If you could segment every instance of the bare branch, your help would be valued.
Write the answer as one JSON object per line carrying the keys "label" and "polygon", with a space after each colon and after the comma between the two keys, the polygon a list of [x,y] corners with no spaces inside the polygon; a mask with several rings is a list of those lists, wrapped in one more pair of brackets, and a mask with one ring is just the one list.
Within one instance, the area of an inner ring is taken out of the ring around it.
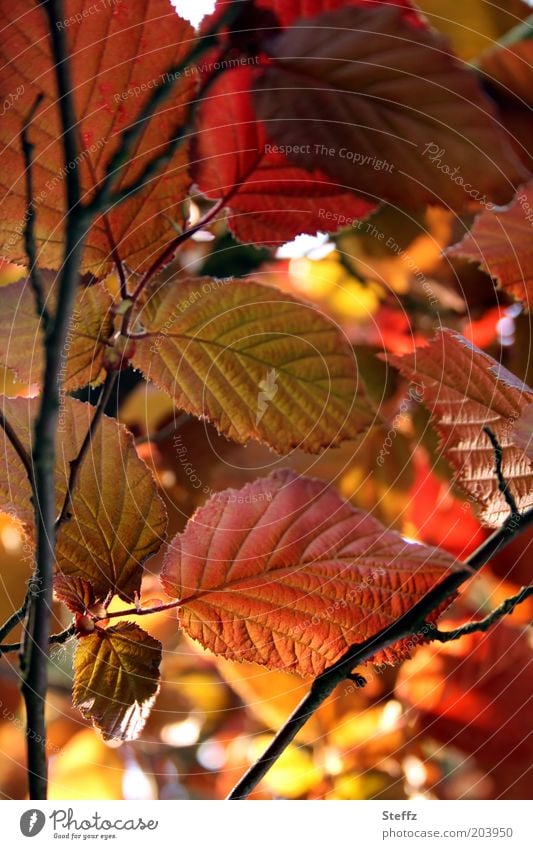
{"label": "bare branch", "polygon": [[515,595],[507,599],[490,613],[482,619],[465,624],[451,631],[445,632],[439,630],[435,628],[432,631],[431,639],[436,640],[443,643],[458,639],[463,636],[468,634],[487,631],[493,624],[504,616],[512,613],[515,607],[521,603],[529,597],[533,595],[533,586],[524,587]]}
{"label": "bare branch", "polygon": [[499,489],[510,509],[511,515],[519,515],[519,511],[515,500],[508,483],[505,478],[502,471],[502,464],[503,450],[498,440],[492,430],[486,425],[483,430],[490,440],[494,450],[495,460],[495,471],[498,481]]}

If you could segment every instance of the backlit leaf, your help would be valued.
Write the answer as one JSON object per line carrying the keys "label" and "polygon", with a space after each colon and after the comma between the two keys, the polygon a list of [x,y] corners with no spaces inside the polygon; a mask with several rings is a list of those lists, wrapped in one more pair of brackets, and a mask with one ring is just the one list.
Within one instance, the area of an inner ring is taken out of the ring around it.
{"label": "backlit leaf", "polygon": [[143,727],[159,689],[159,669],[161,661],[161,644],[137,625],[126,621],[104,630],[98,628],[93,634],[79,639],[74,660],[73,704],[101,731],[104,740],[116,739],[126,741],[136,739]]}
{"label": "backlit leaf", "polygon": [[296,446],[314,453],[355,435],[371,423],[373,415],[358,377],[355,355],[337,328],[317,309],[297,301],[292,296],[250,280],[217,280],[205,278],[170,281],[156,289],[138,315],[137,322],[149,335],[136,340],[131,362],[151,381],[171,395],[179,408],[209,420],[225,435],[242,444],[251,438],[262,440],[279,452],[285,452]]}
{"label": "backlit leaf", "polygon": [[498,281],[499,287],[524,304],[525,308],[531,311],[533,304],[533,182],[521,188],[512,204],[506,210],[484,212],[477,217],[471,229],[460,242],[447,250],[448,256],[463,257],[478,262],[485,271]]}
{"label": "backlit leaf", "polygon": [[435,32],[416,28],[402,19],[401,11],[384,4],[370,8],[344,7],[311,19],[305,28],[291,27],[272,39],[268,46],[273,61],[258,79],[254,102],[273,140],[294,147],[288,158],[301,167],[320,168],[342,186],[353,189],[369,200],[387,200],[409,208],[419,208],[429,203],[449,206],[459,211],[467,208],[475,201],[507,202],[514,186],[527,179],[527,172],[504,139],[491,105],[472,74],[449,53],[447,42]]}
{"label": "backlit leaf", "polygon": [[54,593],[68,608],[72,613],[85,613],[95,602],[94,590],[91,584],[86,580],[82,578],[74,576],[68,577],[60,574],[55,576],[54,581]]}
{"label": "backlit leaf", "polygon": [[519,509],[524,510],[533,504],[533,475],[530,463],[513,441],[513,425],[525,407],[533,401],[533,391],[487,354],[478,349],[457,333],[445,330],[438,333],[428,346],[419,348],[414,353],[401,356],[389,355],[387,360],[397,367],[406,378],[416,381],[423,391],[422,401],[431,413],[441,439],[441,450],[456,472],[458,482],[480,509],[480,517],[487,526],[496,527],[509,515],[509,508],[499,490],[496,476],[494,451],[488,436],[483,431],[484,426],[490,427],[503,449],[502,472],[509,484]]}
{"label": "backlit leaf", "polygon": [[[319,674],[352,644],[368,638],[396,619],[454,568],[455,559],[441,550],[407,542],[397,533],[389,530],[364,512],[355,509],[324,482],[295,475],[287,469],[234,491],[230,489],[216,495],[194,515],[183,534],[174,537],[166,555],[161,579],[168,595],[180,599],[179,622],[188,634],[214,653],[233,660],[245,660],[310,676]],[[408,645],[402,643],[378,653],[373,660],[391,663],[408,654]]]}
{"label": "backlit leaf", "polygon": [[303,232],[313,234],[318,231],[336,231],[365,216],[375,205],[349,193],[328,177],[316,170],[306,171],[291,164],[285,155],[268,142],[264,124],[256,119],[250,91],[256,71],[251,68],[240,68],[222,75],[211,88],[209,97],[201,106],[195,142],[193,174],[202,193],[213,200],[225,198],[230,228],[241,241],[277,246]]}
{"label": "backlit leaf", "polygon": [[[79,131],[78,162],[83,200],[89,200],[119,145],[122,132],[136,121],[154,88],[165,81],[165,74],[191,51],[195,37],[191,25],[179,17],[168,0],[148,0],[142,3],[95,3],[90,0],[69,0],[63,29],[70,57],[73,96]],[[33,175],[37,217],[35,225],[41,266],[58,268],[62,259],[65,216],[65,176],[74,163],[65,163],[54,70],[46,15],[41,5],[25,0],[15,4],[1,0],[0,7],[4,27],[1,47],[0,100],[12,103],[2,119],[0,169],[3,203],[0,230],[0,250],[10,259],[24,259],[23,228],[27,204],[20,133],[38,93],[45,96],[28,133],[35,145]],[[156,245],[174,232],[169,217],[177,217],[189,185],[186,148],[182,147],[167,166],[164,175],[106,215],[120,257],[135,270],[150,263]],[[183,120],[188,103],[194,95],[194,73],[176,81],[173,96],[160,106],[144,131],[121,178],[120,186],[129,186],[149,160],[162,151]],[[102,216],[93,225],[86,242],[83,269],[99,273],[110,267],[112,248]]]}
{"label": "backlit leaf", "polygon": [[[113,318],[111,312],[112,299],[108,290],[100,283],[79,290],[76,300],[64,350],[64,389],[70,392],[90,384],[99,384],[106,374],[102,367],[105,350],[105,344],[113,329]],[[29,385],[40,385],[44,364],[43,342],[44,337],[41,323],[37,316],[34,296],[27,278],[3,288],[0,303],[0,364],[12,369],[19,381]],[[56,297],[53,273],[41,272],[45,286],[46,308],[53,313],[56,305]]]}
{"label": "backlit leaf", "polygon": [[515,443],[532,462],[533,460],[533,402],[524,408],[521,415],[515,424],[513,432],[513,439]]}
{"label": "backlit leaf", "polygon": [[[114,420],[104,416],[80,467],[71,504],[71,518],[64,522],[58,532],[56,550],[57,566],[64,575],[81,577],[90,582],[100,599],[111,590],[129,600],[140,588],[143,561],[160,547],[166,528],[166,512],[150,470],[137,455],[131,434]],[[95,408],[65,396],[62,400],[56,443],[56,507],[58,514],[64,500],[71,462],[77,455]],[[33,525],[33,512],[30,500],[30,486],[20,461],[0,428],[0,449],[5,460],[0,469],[0,509],[10,512],[20,519],[31,534]],[[38,408],[38,399],[21,399],[2,399],[2,410],[23,444],[31,453],[32,423]]]}

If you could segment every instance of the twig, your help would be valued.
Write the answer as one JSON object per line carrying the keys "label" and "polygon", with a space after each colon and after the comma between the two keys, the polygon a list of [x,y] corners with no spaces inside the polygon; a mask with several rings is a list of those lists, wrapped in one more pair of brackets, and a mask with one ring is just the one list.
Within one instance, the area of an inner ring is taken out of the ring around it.
{"label": "twig", "polygon": [[29,593],[27,593],[20,608],[12,614],[0,628],[0,642],[23,620],[27,612],[30,599]]}
{"label": "twig", "polygon": [[[48,639],[48,645],[60,644],[64,643],[69,639],[75,635],[75,625],[71,624],[68,628],[61,632],[50,636]],[[0,656],[1,656],[10,652],[20,651],[23,645],[20,641],[19,643],[4,644],[0,645]]]}
{"label": "twig", "polygon": [[147,434],[136,438],[135,443],[137,445],[145,444],[149,442],[156,444],[164,441],[171,436],[190,420],[191,416],[186,413],[182,413],[177,419],[170,422],[160,430],[155,433]]}
{"label": "twig", "polygon": [[65,163],[66,185],[66,218],[64,258],[58,277],[58,298],[53,322],[45,338],[45,367],[40,405],[35,424],[33,447],[33,464],[35,480],[34,505],[36,536],[36,566],[32,584],[35,589],[32,593],[25,629],[21,662],[22,691],[27,715],[27,741],[29,789],[31,799],[45,799],[47,794],[46,729],[44,713],[48,679],[45,659],[49,638],[55,541],[55,439],[60,402],[60,381],[62,354],[73,309],[83,244],[89,222],[80,205],[80,187],[77,164],[79,160],[76,125],[67,49],[63,28],[57,26],[64,18],[62,0],[43,0],[41,6],[47,14],[57,88]]}
{"label": "twig", "polygon": [[34,146],[29,139],[29,130],[35,114],[43,99],[42,92],[36,98],[31,108],[21,133],[21,143],[25,166],[25,174],[27,205],[26,220],[24,231],[24,242],[29,265],[29,278],[35,299],[37,313],[42,322],[46,334],[50,326],[50,317],[46,307],[45,300],[44,288],[40,272],[37,263],[37,250],[35,238],[34,227],[36,212],[33,194],[33,156]]}
{"label": "twig", "polygon": [[403,639],[420,632],[425,640],[432,638],[433,629],[424,624],[427,617],[446,600],[467,580],[499,551],[520,533],[533,524],[533,507],[519,518],[518,522],[510,518],[470,556],[462,568],[448,576],[422,598],[406,613],[393,623],[363,642],[351,646],[339,660],[313,681],[309,693],[305,696],[264,752],[239,781],[227,798],[233,800],[247,797],[291,742],[309,718],[333,691],[337,685],[350,676],[355,667],[369,660],[378,652]]}
{"label": "twig", "polygon": [[66,493],[61,510],[56,520],[55,525],[56,532],[65,519],[70,518],[69,512],[72,501],[74,490],[81,465],[95,435],[98,424],[105,410],[114,388],[118,374],[117,371],[107,373],[106,378],[91,421],[77,455],[70,463],[69,476]]}
{"label": "twig", "polygon": [[485,632],[497,621],[504,616],[512,612],[514,608],[529,597],[533,595],[533,586],[524,587],[514,596],[507,599],[490,613],[482,619],[468,623],[451,631],[444,632],[434,628],[431,635],[432,640],[436,640],[443,643],[458,639],[462,636],[477,632]]}
{"label": "twig", "polygon": [[519,515],[519,511],[515,500],[508,483],[505,478],[502,471],[502,466],[503,450],[498,440],[492,430],[487,425],[482,429],[488,437],[493,447],[495,458],[495,471],[498,481],[498,487],[510,509],[512,515]]}
{"label": "twig", "polygon": [[241,11],[242,3],[234,2],[210,30],[197,41],[193,48],[181,62],[169,69],[163,82],[153,92],[142,111],[137,121],[122,134],[121,143],[108,164],[105,176],[93,198],[85,208],[90,215],[101,214],[145,187],[158,170],[170,160],[185,137],[196,106],[218,72],[209,77],[191,106],[188,118],[167,144],[165,150],[147,163],[133,182],[112,193],[120,179],[122,170],[129,162],[135,146],[160,104],[164,102],[185,70],[195,62],[203,53],[216,44],[220,28],[230,23]]}
{"label": "twig", "polygon": [[0,425],[1,426],[23,465],[29,480],[33,490],[34,488],[34,474],[31,459],[25,448],[11,425],[2,412],[0,410]]}

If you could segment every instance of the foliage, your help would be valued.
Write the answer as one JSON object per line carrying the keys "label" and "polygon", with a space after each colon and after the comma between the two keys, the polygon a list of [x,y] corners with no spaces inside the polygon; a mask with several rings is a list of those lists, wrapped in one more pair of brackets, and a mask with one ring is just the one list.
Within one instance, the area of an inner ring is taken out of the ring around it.
{"label": "foliage", "polygon": [[[124,4],[62,3],[0,2],[5,23],[0,78],[4,107],[0,176],[4,198],[0,220],[0,373],[3,381],[0,417],[0,541],[4,549],[0,674],[7,684],[0,729],[0,777],[5,795],[22,796],[26,762],[33,799],[46,795],[44,702],[51,704],[46,731],[51,797],[121,796],[144,762],[144,795],[319,798],[491,797],[526,793],[520,744],[527,730],[520,714],[529,690],[525,628],[531,609],[526,561],[533,505],[531,431],[532,159],[524,24],[498,44],[511,24],[499,4],[472,3],[472,41],[438,2],[331,0],[218,2],[197,33],[166,0]],[[27,729],[8,723],[20,711],[19,677]],[[136,740],[136,755],[103,745]],[[232,792],[231,776],[253,764],[251,772]],[[436,626],[445,609],[450,636]],[[527,8],[517,1],[512,15],[525,19]],[[95,791],[98,769],[110,779]],[[78,774],[88,759],[96,772]],[[508,756],[509,725],[516,756]],[[511,695],[491,700],[495,687]]]}

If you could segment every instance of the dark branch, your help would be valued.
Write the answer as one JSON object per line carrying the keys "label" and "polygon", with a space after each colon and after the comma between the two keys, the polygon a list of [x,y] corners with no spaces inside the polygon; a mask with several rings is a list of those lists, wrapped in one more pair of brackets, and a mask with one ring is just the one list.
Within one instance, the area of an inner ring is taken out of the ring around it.
{"label": "dark branch", "polygon": [[14,430],[2,412],[0,410],[0,424],[18,456],[25,470],[33,490],[34,488],[34,477],[31,459],[22,443]]}
{"label": "dark branch", "polygon": [[427,617],[446,600],[467,580],[515,537],[533,524],[533,508],[519,518],[511,517],[474,552],[461,569],[448,576],[421,599],[406,613],[393,623],[363,642],[351,646],[339,660],[314,680],[309,691],[276,735],[261,757],[253,764],[227,797],[231,800],[246,798],[253,790],[290,743],[309,718],[342,681],[352,676],[355,667],[370,660],[378,652],[405,638],[418,634],[422,643],[432,639],[433,627],[425,624]]}
{"label": "dark branch", "polygon": [[91,421],[83,441],[77,455],[70,463],[69,477],[65,496],[62,507],[55,524],[56,531],[64,521],[68,518],[74,490],[81,465],[91,444],[96,432],[97,427],[106,408],[116,383],[118,372],[108,372]]}
{"label": "dark branch", "polygon": [[[50,636],[48,640],[48,645],[61,644],[65,642],[75,635],[75,625],[71,624],[68,628],[61,632]],[[23,645],[21,642],[16,643],[4,644],[0,645],[0,656],[11,652],[20,651]]]}
{"label": "dark branch", "polygon": [[45,750],[46,730],[44,712],[48,680],[46,657],[49,639],[55,542],[55,440],[60,402],[60,381],[63,350],[72,313],[87,222],[80,205],[80,187],[77,164],[79,160],[76,120],[64,30],[56,25],[64,19],[62,0],[43,0],[41,5],[47,16],[53,59],[61,124],[66,180],[66,221],[64,258],[58,276],[58,294],[56,311],[45,338],[45,367],[40,405],[34,428],[33,463],[35,482],[34,502],[36,545],[36,566],[31,585],[36,589],[32,592],[24,633],[21,657],[22,693],[26,707],[29,790],[31,799],[45,799],[47,794],[47,767]]}
{"label": "dark branch", "polygon": [[34,294],[37,313],[42,322],[46,334],[50,326],[50,317],[46,307],[44,287],[37,262],[37,251],[34,228],[36,213],[33,190],[33,156],[34,146],[29,137],[29,130],[35,114],[44,96],[40,93],[35,100],[26,120],[21,135],[21,142],[25,165],[26,192],[27,202],[26,222],[24,230],[24,236],[25,248],[28,259],[29,269],[29,278]]}
{"label": "dark branch", "polygon": [[23,620],[26,615],[30,599],[29,593],[27,593],[23,602],[20,608],[12,614],[0,628],[0,642]]}
{"label": "dark branch", "polygon": [[485,632],[497,621],[504,616],[512,613],[515,607],[533,595],[533,586],[524,587],[514,596],[507,599],[493,611],[482,619],[465,624],[451,631],[445,632],[439,630],[435,628],[432,631],[431,638],[440,642],[447,642],[458,639],[465,635],[478,632]]}
{"label": "dark branch", "polygon": [[517,515],[519,512],[517,505],[508,483],[503,475],[502,466],[503,450],[498,440],[492,430],[487,425],[482,429],[488,437],[493,447],[495,458],[495,471],[498,481],[498,487],[510,509],[512,515]]}

